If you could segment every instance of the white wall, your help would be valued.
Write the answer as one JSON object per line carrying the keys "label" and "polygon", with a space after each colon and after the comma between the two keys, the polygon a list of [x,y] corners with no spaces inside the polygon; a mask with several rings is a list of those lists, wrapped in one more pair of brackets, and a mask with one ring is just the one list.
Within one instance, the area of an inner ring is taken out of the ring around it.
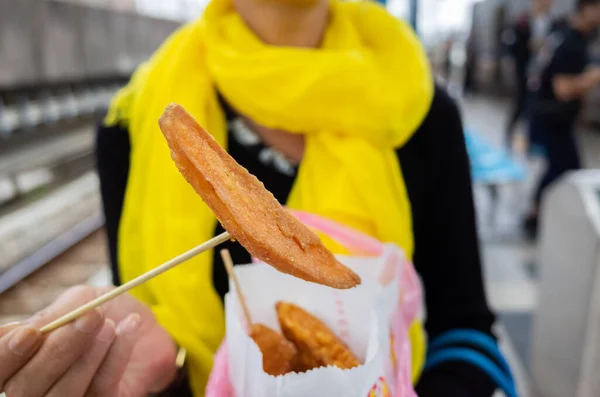
{"label": "white wall", "polygon": [[157,17],[182,20],[191,20],[196,18],[200,15],[210,0],[135,0],[138,12]]}
{"label": "white wall", "polygon": [[114,10],[130,11],[134,11],[144,15],[165,19],[170,19],[183,21],[198,18],[210,0],[48,0],[51,1],[59,1],[101,8],[106,8]]}
{"label": "white wall", "polygon": [[53,1],[59,1],[89,6],[101,8],[107,8],[115,10],[131,11],[135,9],[135,0],[50,0]]}
{"label": "white wall", "polygon": [[[448,33],[453,32],[466,32],[470,29],[473,3],[474,4],[482,0],[419,0],[419,15],[418,26],[420,35],[425,43],[433,41],[437,41],[439,37],[447,37]],[[528,0],[518,0],[522,2]]]}

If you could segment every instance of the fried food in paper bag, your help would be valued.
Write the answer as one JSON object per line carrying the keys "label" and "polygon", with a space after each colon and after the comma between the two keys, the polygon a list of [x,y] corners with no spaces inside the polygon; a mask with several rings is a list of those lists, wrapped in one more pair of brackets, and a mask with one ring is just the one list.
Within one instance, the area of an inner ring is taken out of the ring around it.
{"label": "fried food in paper bag", "polygon": [[180,105],[170,104],[158,122],[171,150],[171,155],[180,171],[214,213],[226,230],[254,256],[273,266],[280,271],[302,279],[339,289],[349,289],[361,283],[360,277],[352,271],[337,261],[331,252],[327,250],[318,237],[280,205],[271,193],[267,191],[262,183],[234,160]]}
{"label": "fried food in paper bag", "polygon": [[326,366],[333,365],[343,369],[349,369],[360,365],[359,361],[349,348],[321,321],[311,314],[294,304],[280,302],[276,304],[276,308],[283,335],[296,346],[298,352],[294,370],[298,372],[304,372],[311,369]]}
{"label": "fried food in paper bag", "polygon": [[258,346],[263,356],[263,368],[266,373],[276,376],[285,374],[293,370],[292,366],[297,352],[295,346],[276,331],[262,324],[254,324],[250,331],[250,336]]}

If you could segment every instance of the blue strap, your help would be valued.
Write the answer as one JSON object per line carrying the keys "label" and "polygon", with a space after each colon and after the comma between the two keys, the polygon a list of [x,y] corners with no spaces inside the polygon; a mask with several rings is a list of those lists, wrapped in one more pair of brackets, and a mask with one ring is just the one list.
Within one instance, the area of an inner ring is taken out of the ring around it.
{"label": "blue strap", "polygon": [[438,350],[428,356],[425,368],[426,371],[436,366],[446,362],[455,361],[460,361],[467,362],[483,370],[497,385],[509,397],[518,397],[517,391],[512,378],[499,369],[498,365],[487,357],[480,353],[467,348],[447,348],[442,350]]}
{"label": "blue strap", "polygon": [[508,363],[498,347],[497,342],[490,336],[479,331],[468,329],[456,329],[447,332],[434,339],[428,346],[428,354],[432,354],[438,350],[450,346],[455,346],[458,344],[468,344],[476,347],[480,349],[499,364],[501,370],[510,378],[514,378],[511,371]]}

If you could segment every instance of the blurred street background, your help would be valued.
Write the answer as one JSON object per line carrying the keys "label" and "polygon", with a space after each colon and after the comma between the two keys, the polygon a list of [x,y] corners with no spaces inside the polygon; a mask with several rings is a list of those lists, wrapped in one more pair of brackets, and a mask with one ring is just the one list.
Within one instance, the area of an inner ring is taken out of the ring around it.
{"label": "blurred street background", "polygon": [[[498,335],[517,375],[521,396],[558,397],[600,397],[600,381],[594,374],[600,371],[600,152],[600,87],[588,95],[577,129],[586,171],[570,174],[552,186],[543,203],[546,209],[536,241],[526,237],[521,225],[544,164],[542,158],[527,155],[526,124],[518,124],[511,150],[506,145],[505,132],[516,82],[514,65],[502,42],[506,27],[530,6],[527,0],[389,0],[387,7],[392,14],[415,25],[429,55],[437,77],[460,104],[472,166],[478,220],[488,300],[498,315]],[[94,130],[115,92],[126,82],[137,65],[147,59],[162,41],[182,23],[201,15],[205,0],[0,0],[0,323],[22,319],[43,308],[68,287],[79,283],[110,284],[110,279],[97,176],[94,169]],[[556,0],[552,12],[557,16],[571,11],[574,0]],[[600,54],[600,40],[591,47],[593,57]]]}

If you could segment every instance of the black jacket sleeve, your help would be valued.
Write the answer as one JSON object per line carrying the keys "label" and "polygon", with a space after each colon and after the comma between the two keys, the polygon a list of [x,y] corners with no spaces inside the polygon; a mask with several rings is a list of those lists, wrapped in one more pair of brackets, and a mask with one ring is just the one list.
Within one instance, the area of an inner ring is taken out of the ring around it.
{"label": "black jacket sleeve", "polygon": [[96,153],[97,169],[100,181],[100,188],[105,220],[105,226],[106,230],[114,285],[120,285],[118,266],[118,255],[117,250],[118,230],[125,194],[129,170],[130,142],[128,130],[120,126],[108,127],[100,124],[97,129],[96,142]]}
{"label": "black jacket sleeve", "polygon": [[[467,155],[461,119],[458,109],[452,99],[441,88],[437,90],[429,113],[422,125],[410,141],[398,151],[412,207],[415,242],[414,263],[423,280],[427,309],[426,330],[431,341],[449,329],[469,328],[491,335],[494,316],[488,307],[483,285],[481,263],[476,229],[469,160]],[[488,397],[493,394],[494,385],[481,370],[468,364],[454,363],[448,365],[442,365],[424,373],[417,389],[420,397],[448,396],[459,397]]]}

